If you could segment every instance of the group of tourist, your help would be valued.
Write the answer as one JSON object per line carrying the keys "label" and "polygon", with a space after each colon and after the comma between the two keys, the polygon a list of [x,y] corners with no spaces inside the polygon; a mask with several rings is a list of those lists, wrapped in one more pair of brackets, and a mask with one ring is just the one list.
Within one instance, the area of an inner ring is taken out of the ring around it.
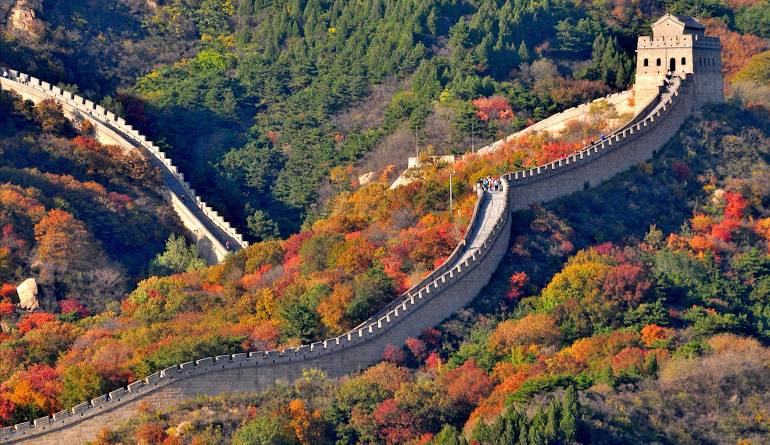
{"label": "group of tourist", "polygon": [[503,190],[502,181],[500,178],[494,178],[488,175],[487,177],[479,179],[476,184],[481,190],[485,191],[494,192],[498,192]]}

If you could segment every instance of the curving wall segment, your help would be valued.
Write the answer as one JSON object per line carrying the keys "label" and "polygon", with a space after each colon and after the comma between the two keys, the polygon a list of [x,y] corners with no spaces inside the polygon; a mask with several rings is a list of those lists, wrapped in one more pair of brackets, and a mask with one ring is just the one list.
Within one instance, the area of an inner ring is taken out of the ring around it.
{"label": "curving wall segment", "polygon": [[627,125],[598,144],[592,145],[569,157],[532,169],[503,176],[503,193],[480,193],[471,221],[462,242],[448,260],[428,277],[364,323],[343,335],[295,348],[209,357],[172,366],[104,395],[54,415],[0,429],[0,444],[76,444],[94,438],[101,429],[112,426],[135,415],[141,406],[159,409],[197,396],[258,391],[280,380],[289,380],[299,376],[306,369],[320,369],[334,377],[358,371],[378,361],[387,345],[401,345],[409,336],[417,336],[425,329],[436,325],[470,302],[489,280],[508,248],[513,210],[582,190],[647,159],[673,136],[693,109],[694,99],[690,81],[683,79],[659,95],[656,103]]}
{"label": "curving wall segment", "polygon": [[77,121],[88,119],[94,124],[97,137],[102,143],[117,145],[146,154],[150,163],[161,171],[165,187],[164,194],[185,226],[196,237],[201,255],[211,264],[221,261],[231,250],[248,247],[248,243],[244,239],[227,221],[200,198],[171,160],[154,144],[120,117],[89,100],[29,75],[17,71],[0,68],[0,72],[4,72],[8,75],[0,77],[0,88],[14,91],[26,100],[31,100],[36,103],[47,98],[52,98],[60,104],[68,117]]}

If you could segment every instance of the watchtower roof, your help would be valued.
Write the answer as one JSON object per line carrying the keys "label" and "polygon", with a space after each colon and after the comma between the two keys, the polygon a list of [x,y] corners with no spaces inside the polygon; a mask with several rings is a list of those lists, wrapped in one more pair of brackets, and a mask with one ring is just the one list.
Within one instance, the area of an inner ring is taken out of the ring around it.
{"label": "watchtower roof", "polygon": [[694,18],[690,16],[683,15],[665,14],[652,24],[651,27],[654,35],[671,35],[672,33],[679,34],[703,34],[706,27]]}
{"label": "watchtower roof", "polygon": [[705,30],[705,26],[701,24],[698,20],[690,16],[682,15],[671,15],[675,18],[684,24],[685,29]]}

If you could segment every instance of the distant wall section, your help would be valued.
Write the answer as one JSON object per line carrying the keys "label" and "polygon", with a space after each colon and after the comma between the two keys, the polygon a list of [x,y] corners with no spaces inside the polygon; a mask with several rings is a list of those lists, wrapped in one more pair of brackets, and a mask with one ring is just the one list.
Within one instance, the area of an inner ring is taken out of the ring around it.
{"label": "distant wall section", "polygon": [[26,100],[30,100],[36,103],[48,98],[53,98],[61,105],[66,117],[76,122],[87,119],[94,124],[96,137],[101,143],[120,146],[128,150],[139,150],[146,155],[152,165],[160,169],[166,186],[165,195],[183,224],[197,241],[200,253],[211,264],[221,261],[230,251],[249,245],[242,236],[220,215],[203,201],[168,157],[155,145],[120,117],[87,99],[59,88],[34,77],[10,70],[11,79],[0,77],[0,88],[14,91]]}

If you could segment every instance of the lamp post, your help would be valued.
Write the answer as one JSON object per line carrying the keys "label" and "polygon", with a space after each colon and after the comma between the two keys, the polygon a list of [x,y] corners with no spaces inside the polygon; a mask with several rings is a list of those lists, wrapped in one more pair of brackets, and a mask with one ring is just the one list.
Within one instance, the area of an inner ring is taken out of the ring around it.
{"label": "lamp post", "polygon": [[419,141],[417,133],[417,129],[415,128],[414,132],[415,140],[415,146],[416,152],[417,162],[419,162]]}
{"label": "lamp post", "polygon": [[471,130],[472,148],[472,152],[475,153],[475,114],[471,122],[472,132]]}
{"label": "lamp post", "polygon": [[453,186],[453,177],[454,171],[451,171],[449,177],[449,204],[450,222],[452,217],[453,211],[453,194],[452,190]]}

